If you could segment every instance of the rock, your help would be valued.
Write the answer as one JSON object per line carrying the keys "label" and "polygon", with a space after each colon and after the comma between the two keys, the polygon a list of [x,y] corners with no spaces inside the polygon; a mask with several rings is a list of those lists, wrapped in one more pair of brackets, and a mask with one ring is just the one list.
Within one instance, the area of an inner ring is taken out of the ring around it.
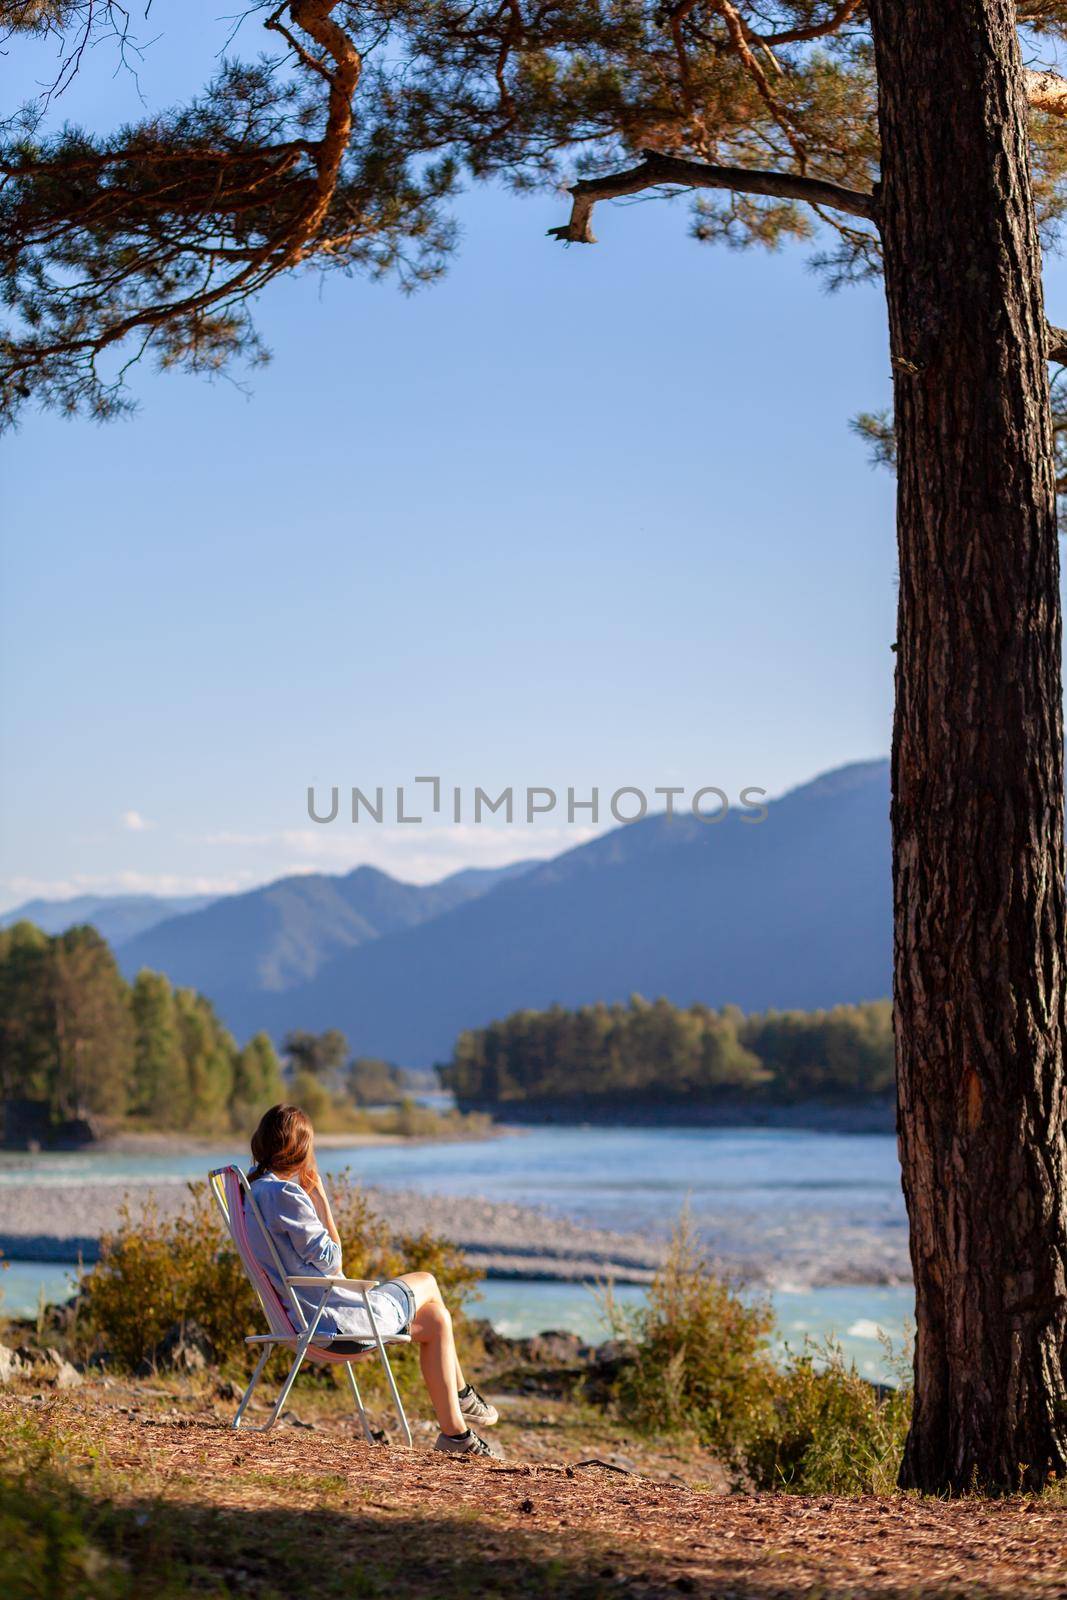
{"label": "rock", "polygon": [[0,1344],[0,1384],[6,1384],[14,1378],[23,1374],[27,1371],[27,1364],[17,1352],[9,1347]]}
{"label": "rock", "polygon": [[45,1364],[50,1368],[50,1375],[54,1384],[57,1389],[69,1389],[81,1385],[84,1381],[81,1373],[56,1350],[50,1348],[44,1355]]}
{"label": "rock", "polygon": [[207,1366],[216,1364],[216,1352],[208,1335],[194,1318],[173,1325],[154,1348],[137,1366],[137,1375],[144,1376],[161,1371],[169,1371],[190,1373],[203,1371]]}
{"label": "rock", "polygon": [[570,1331],[546,1330],[527,1338],[512,1338],[495,1332],[488,1323],[481,1323],[478,1328],[483,1345],[494,1366],[494,1381],[528,1395],[539,1393],[561,1397],[578,1395],[599,1402],[610,1397],[623,1371],[635,1358],[635,1345],[625,1340],[608,1340],[597,1346],[590,1345]]}
{"label": "rock", "polygon": [[471,1333],[480,1340],[487,1355],[493,1358],[511,1355],[515,1341],[497,1331],[490,1320],[483,1318],[470,1318],[469,1323]]}
{"label": "rock", "polygon": [[624,1370],[634,1362],[636,1353],[634,1345],[618,1340],[608,1340],[592,1350],[583,1385],[585,1396],[592,1403],[603,1403],[611,1396]]}
{"label": "rock", "polygon": [[591,1349],[575,1334],[567,1331],[547,1330],[526,1338],[512,1338],[496,1331],[487,1320],[479,1320],[474,1323],[474,1327],[483,1344],[486,1354],[496,1361],[507,1361],[516,1365],[570,1367],[583,1364],[590,1357]]}
{"label": "rock", "polygon": [[589,1349],[576,1334],[566,1331],[546,1330],[523,1341],[525,1359],[531,1363],[558,1366],[576,1365],[584,1359]]}
{"label": "rock", "polygon": [[[57,1388],[65,1389],[76,1387],[83,1382],[82,1374],[55,1349],[23,1344],[15,1351],[6,1351],[7,1356],[13,1359],[16,1364],[14,1371],[25,1373],[34,1372],[39,1382],[44,1377]],[[0,1369],[4,1364],[4,1357],[0,1354]],[[0,1381],[6,1381],[1,1375]]]}
{"label": "rock", "polygon": [[636,1353],[636,1345],[630,1341],[610,1338],[594,1348],[593,1355],[594,1364],[598,1366],[616,1366],[631,1361]]}

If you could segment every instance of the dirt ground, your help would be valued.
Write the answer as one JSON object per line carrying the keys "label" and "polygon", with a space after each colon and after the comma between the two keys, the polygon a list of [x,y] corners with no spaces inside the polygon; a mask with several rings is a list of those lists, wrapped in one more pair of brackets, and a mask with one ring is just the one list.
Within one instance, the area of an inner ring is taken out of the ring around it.
{"label": "dirt ground", "polygon": [[644,1460],[631,1472],[617,1449],[582,1458],[579,1441],[555,1427],[542,1405],[501,1425],[512,1447],[509,1463],[453,1461],[431,1453],[432,1429],[419,1429],[415,1450],[363,1444],[339,1418],[309,1427],[290,1422],[266,1435],[228,1429],[225,1404],[176,1406],[165,1394],[133,1396],[118,1386],[45,1397],[11,1393],[0,1396],[0,1418],[63,1434],[68,1468],[78,1478],[80,1453],[87,1452],[90,1485],[79,1490],[91,1509],[94,1470],[107,1517],[97,1538],[135,1575],[123,1594],[159,1593],[157,1580],[139,1587],[136,1572],[180,1574],[178,1593],[275,1595],[298,1589],[322,1595],[414,1597],[549,1595],[565,1600],[613,1595],[656,1597],[690,1593],[725,1600],[769,1600],[799,1596],[857,1600],[869,1597],[1067,1596],[1067,1504],[1061,1499],[806,1498],[784,1494],[728,1495],[713,1471],[700,1480],[691,1461]]}

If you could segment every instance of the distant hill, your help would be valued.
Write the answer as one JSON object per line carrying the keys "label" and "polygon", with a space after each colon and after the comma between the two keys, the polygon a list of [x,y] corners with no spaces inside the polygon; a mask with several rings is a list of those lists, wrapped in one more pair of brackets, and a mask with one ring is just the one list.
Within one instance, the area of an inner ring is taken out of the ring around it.
{"label": "distant hill", "polygon": [[[519,1009],[626,999],[632,991],[685,1004],[737,1004],[746,1010],[812,1008],[881,997],[890,993],[892,937],[888,762],[878,761],[844,767],[793,791],[771,805],[766,822],[752,826],[733,811],[718,825],[658,815],[627,825],[491,888],[478,898],[386,930],[380,918],[373,942],[352,937],[310,977],[280,993],[228,993],[205,967],[194,980],[221,1003],[228,1021],[242,1035],[262,1025],[278,1035],[290,1028],[342,1028],[357,1051],[417,1066],[446,1057],[457,1033]],[[217,908],[175,928],[188,936]],[[229,971],[235,951],[219,949]],[[174,966],[156,957],[171,977]]]}
{"label": "distant hill", "polygon": [[446,912],[527,869],[527,862],[496,869],[466,869],[429,886],[404,883],[366,865],[344,875],[308,874],[284,878],[257,889],[218,899],[202,911],[164,921],[118,947],[116,952],[122,972],[131,979],[143,966],[162,972],[176,985],[196,987],[211,996],[226,1017],[256,1014],[264,995],[285,991],[310,979],[332,958]]}
{"label": "distant hill", "polygon": [[58,900],[34,899],[0,915],[0,927],[11,926],[20,921],[30,921],[47,934],[55,935],[77,925],[90,924],[113,946],[141,934],[164,920],[200,910],[211,903],[210,896],[166,897],[132,895],[82,896]]}

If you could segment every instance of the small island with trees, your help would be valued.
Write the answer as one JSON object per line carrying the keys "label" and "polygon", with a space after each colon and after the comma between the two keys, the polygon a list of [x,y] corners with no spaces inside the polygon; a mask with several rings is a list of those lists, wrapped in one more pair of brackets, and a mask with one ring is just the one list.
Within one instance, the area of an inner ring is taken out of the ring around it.
{"label": "small island with trees", "polygon": [[877,1131],[892,1128],[894,1076],[892,1009],[888,999],[812,1012],[787,1011],[745,1016],[737,1007],[677,1006],[662,998],[652,1003],[633,995],[627,1004],[597,1004],[574,1009],[523,1010],[458,1036],[451,1060],[437,1068],[442,1085],[452,1090],[461,1109],[478,1109],[508,1120],[599,1120],[619,1122],[772,1121]]}

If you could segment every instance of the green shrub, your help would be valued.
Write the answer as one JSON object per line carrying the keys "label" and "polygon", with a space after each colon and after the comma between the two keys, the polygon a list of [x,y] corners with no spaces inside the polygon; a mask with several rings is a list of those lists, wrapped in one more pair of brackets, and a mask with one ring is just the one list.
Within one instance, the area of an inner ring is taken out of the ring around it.
{"label": "green shrub", "polygon": [[462,1113],[453,1109],[442,1111],[422,1105],[406,1096],[397,1105],[366,1113],[375,1131],[381,1134],[409,1138],[430,1138],[452,1135],[462,1138],[475,1138],[487,1135],[492,1129],[492,1119],[483,1113]]}
{"label": "green shrub", "polygon": [[[125,1206],[118,1230],[102,1240],[100,1260],[84,1278],[78,1328],[90,1349],[106,1350],[113,1365],[131,1370],[149,1355],[174,1324],[195,1320],[210,1337],[221,1363],[251,1364],[245,1335],[264,1330],[262,1311],[224,1228],[206,1183],[189,1184],[189,1199],[180,1213],[163,1219],[152,1205],[135,1215]],[[463,1310],[480,1275],[451,1243],[427,1232],[415,1235],[396,1234],[372,1209],[360,1189],[345,1175],[331,1182],[331,1197],[343,1248],[344,1272],[353,1277],[389,1277],[408,1269],[433,1271],[457,1320],[457,1334],[465,1337]]]}
{"label": "green shrub", "polygon": [[862,1378],[834,1343],[807,1345],[800,1355],[787,1350],[784,1366],[772,1358],[773,1313],[766,1302],[749,1303],[709,1269],[687,1215],[683,1214],[663,1265],[650,1288],[646,1305],[626,1315],[613,1308],[614,1331],[632,1341],[632,1359],[623,1366],[614,1400],[628,1420],[646,1432],[662,1435],[689,1433],[714,1452],[732,1471],[737,1485],[806,1493],[885,1493],[894,1488],[910,1417],[911,1393],[905,1382],[897,1389],[877,1388]]}
{"label": "green shrub", "polygon": [[633,1362],[624,1367],[616,1393],[621,1410],[639,1426],[651,1432],[689,1432],[725,1457],[732,1454],[740,1437],[752,1430],[757,1415],[769,1406],[773,1370],[769,1349],[774,1320],[768,1303],[747,1304],[732,1287],[709,1270],[687,1214],[682,1214],[665,1261],[650,1287],[646,1305],[624,1317],[615,1314],[615,1331],[633,1340]]}
{"label": "green shrub", "polygon": [[731,1460],[740,1477],[757,1489],[782,1489],[800,1493],[887,1494],[895,1488],[911,1413],[911,1390],[905,1383],[894,1389],[870,1385],[844,1357],[839,1345],[829,1339],[819,1346],[809,1342],[801,1354],[788,1352],[785,1367],[774,1375],[772,1407],[761,1412],[760,1425],[738,1440]]}

